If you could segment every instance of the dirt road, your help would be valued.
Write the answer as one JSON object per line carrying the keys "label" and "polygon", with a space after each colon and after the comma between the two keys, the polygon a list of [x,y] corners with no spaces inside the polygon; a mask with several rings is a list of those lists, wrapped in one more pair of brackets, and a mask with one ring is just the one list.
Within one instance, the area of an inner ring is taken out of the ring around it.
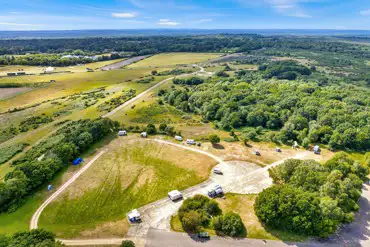
{"label": "dirt road", "polygon": [[126,66],[144,59],[150,56],[151,55],[146,55],[144,56],[138,56],[127,59],[116,63],[110,64],[100,68],[100,70],[105,71],[119,69]]}
{"label": "dirt road", "polygon": [[38,221],[41,214],[46,207],[54,200],[71,184],[82,174],[101,156],[107,151],[105,150],[100,152],[91,160],[84,166],[75,174],[64,184],[45,201],[37,210],[34,214],[31,219],[30,225],[30,229],[37,229],[38,225]]}
{"label": "dirt road", "polygon": [[175,77],[178,78],[185,77],[191,75],[195,75],[204,71],[204,68],[198,66],[200,69],[201,70],[190,74],[184,74],[168,78],[156,84],[139,94],[133,98],[127,101],[121,105],[114,109],[110,112],[102,116],[104,119],[113,115],[117,112],[121,110],[139,99],[148,93],[152,91],[160,86],[165,83],[175,78]]}

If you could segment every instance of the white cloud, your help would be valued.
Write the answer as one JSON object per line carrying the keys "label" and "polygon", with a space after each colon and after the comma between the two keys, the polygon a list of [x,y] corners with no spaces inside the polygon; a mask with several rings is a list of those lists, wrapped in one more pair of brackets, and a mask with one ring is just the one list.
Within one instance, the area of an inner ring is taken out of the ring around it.
{"label": "white cloud", "polygon": [[321,0],[263,0],[260,2],[253,0],[235,0],[239,3],[243,5],[248,5],[256,7],[265,5],[269,6],[273,9],[278,13],[282,15],[287,16],[302,18],[311,18],[312,16],[306,13],[306,11],[302,8],[301,3],[316,2]]}
{"label": "white cloud", "polygon": [[170,19],[160,19],[157,24],[159,25],[170,26],[176,26],[181,24],[181,23],[169,20]]}
{"label": "white cloud", "polygon": [[133,18],[137,17],[138,14],[134,12],[122,12],[118,13],[112,13],[112,17],[119,18]]}
{"label": "white cloud", "polygon": [[37,27],[42,26],[44,25],[36,24],[30,24],[22,23],[6,22],[0,22],[0,25],[11,26],[22,26]]}
{"label": "white cloud", "polygon": [[366,16],[370,16],[370,9],[366,9],[368,10],[364,10],[360,12],[361,15]]}
{"label": "white cloud", "polygon": [[201,19],[193,21],[193,23],[202,23],[211,22],[214,20],[210,18],[203,18],[205,19]]}

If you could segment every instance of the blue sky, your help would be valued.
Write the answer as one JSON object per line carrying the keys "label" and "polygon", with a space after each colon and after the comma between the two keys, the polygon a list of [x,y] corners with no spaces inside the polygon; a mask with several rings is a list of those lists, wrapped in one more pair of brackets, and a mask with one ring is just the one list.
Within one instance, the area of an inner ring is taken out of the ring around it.
{"label": "blue sky", "polygon": [[0,0],[0,30],[60,30],[83,29],[135,29],[158,28],[189,28],[212,29],[357,29],[370,30],[370,0],[207,0],[97,0]]}

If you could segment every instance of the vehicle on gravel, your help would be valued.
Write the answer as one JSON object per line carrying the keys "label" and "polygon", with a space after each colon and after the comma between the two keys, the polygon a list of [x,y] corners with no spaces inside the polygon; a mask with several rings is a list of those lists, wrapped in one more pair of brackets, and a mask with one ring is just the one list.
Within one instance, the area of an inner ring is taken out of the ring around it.
{"label": "vehicle on gravel", "polygon": [[222,187],[219,185],[215,185],[214,188],[208,191],[208,196],[212,198],[223,196],[224,194]]}
{"label": "vehicle on gravel", "polygon": [[195,141],[191,139],[187,139],[186,143],[189,145],[196,145],[196,142]]}
{"label": "vehicle on gravel", "polygon": [[277,147],[276,150],[276,152],[282,152],[281,148]]}
{"label": "vehicle on gravel", "polygon": [[222,175],[223,173],[220,167],[218,166],[217,166],[212,169],[213,173],[217,174]]}
{"label": "vehicle on gravel", "polygon": [[148,136],[147,132],[143,132],[139,135],[143,138],[147,138]]}
{"label": "vehicle on gravel", "polygon": [[197,237],[201,239],[210,239],[210,236],[208,232],[201,232],[197,234]]}
{"label": "vehicle on gravel", "polygon": [[126,136],[127,135],[127,131],[126,130],[123,130],[119,131],[118,135],[121,136]]}
{"label": "vehicle on gravel", "polygon": [[127,217],[130,223],[137,223],[141,222],[141,216],[137,209],[135,209],[133,210],[127,214]]}
{"label": "vehicle on gravel", "polygon": [[254,150],[253,154],[257,155],[258,156],[262,155],[261,154],[258,150]]}
{"label": "vehicle on gravel", "polygon": [[174,190],[168,193],[168,198],[169,196],[170,200],[175,201],[183,198],[182,194],[178,190]]}

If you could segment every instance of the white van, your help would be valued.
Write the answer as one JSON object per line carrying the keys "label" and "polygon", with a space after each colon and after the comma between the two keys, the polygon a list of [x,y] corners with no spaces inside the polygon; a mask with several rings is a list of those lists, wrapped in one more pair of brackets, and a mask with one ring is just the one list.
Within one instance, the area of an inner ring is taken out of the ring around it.
{"label": "white van", "polygon": [[182,196],[181,192],[178,191],[178,190],[174,190],[168,193],[168,198],[169,196],[170,200],[174,201],[178,200],[182,198]]}
{"label": "white van", "polygon": [[123,131],[119,131],[118,135],[121,136],[126,136],[127,135],[127,131],[125,130],[121,130]]}
{"label": "white van", "polygon": [[180,136],[175,136],[175,140],[179,141],[183,141],[183,138]]}
{"label": "white van", "polygon": [[186,143],[190,145],[194,145],[197,143],[195,141],[191,139],[187,139]]}

